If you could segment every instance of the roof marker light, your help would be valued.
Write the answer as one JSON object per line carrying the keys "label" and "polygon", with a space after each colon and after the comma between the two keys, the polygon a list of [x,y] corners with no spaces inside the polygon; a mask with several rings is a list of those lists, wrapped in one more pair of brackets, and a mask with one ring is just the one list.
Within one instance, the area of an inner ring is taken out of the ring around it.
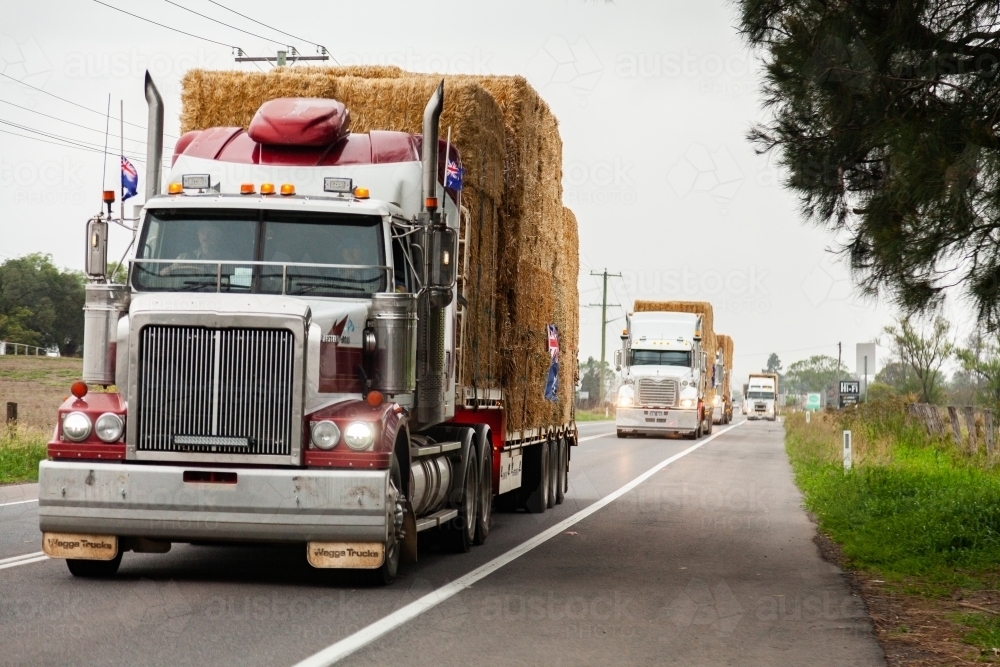
{"label": "roof marker light", "polygon": [[196,189],[201,190],[211,188],[211,178],[209,174],[186,174],[182,176],[182,185],[184,189]]}
{"label": "roof marker light", "polygon": [[370,192],[368,188],[362,187],[356,187],[354,190],[354,194],[355,198],[360,199],[368,199],[370,196]]}
{"label": "roof marker light", "polygon": [[174,195],[175,194],[183,194],[183,187],[181,183],[174,183],[170,183],[168,187],[168,194]]}
{"label": "roof marker light", "polygon": [[262,183],[260,187],[260,193],[263,195],[273,195],[275,192],[275,188],[274,184],[270,183]]}
{"label": "roof marker light", "polygon": [[250,195],[255,194],[256,191],[253,183],[243,183],[240,187],[240,195]]}
{"label": "roof marker light", "polygon": [[290,196],[295,194],[295,186],[292,184],[282,184],[280,187],[280,194],[283,196]]}
{"label": "roof marker light", "polygon": [[353,183],[351,178],[335,177],[324,177],[324,191],[327,192],[340,193],[344,194],[353,192]]}

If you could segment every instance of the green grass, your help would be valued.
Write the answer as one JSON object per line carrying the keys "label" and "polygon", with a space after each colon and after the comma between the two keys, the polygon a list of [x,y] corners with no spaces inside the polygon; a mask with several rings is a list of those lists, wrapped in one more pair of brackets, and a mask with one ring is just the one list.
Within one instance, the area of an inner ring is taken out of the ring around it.
{"label": "green grass", "polygon": [[[907,421],[902,403],[871,404],[850,415],[824,415],[807,425],[802,415],[790,415],[786,422],[786,448],[807,506],[815,514],[822,529],[841,546],[850,566],[885,579],[898,593],[944,599],[957,588],[972,592],[995,588],[1000,570],[1000,469],[990,456],[965,454],[949,442],[930,438],[920,426]],[[1000,619],[965,613],[959,621],[971,629],[965,641],[984,648],[1000,646]],[[856,464],[851,472],[844,473],[841,457],[841,433],[844,428],[852,429]]]}
{"label": "green grass", "polygon": [[607,417],[603,410],[597,411],[577,410],[575,414],[575,421],[580,422],[609,421],[613,421],[615,418],[614,414],[610,411]]}
{"label": "green grass", "polygon": [[41,431],[27,428],[9,429],[0,424],[0,485],[38,481],[38,463],[46,457],[46,444],[48,439],[45,433]]}

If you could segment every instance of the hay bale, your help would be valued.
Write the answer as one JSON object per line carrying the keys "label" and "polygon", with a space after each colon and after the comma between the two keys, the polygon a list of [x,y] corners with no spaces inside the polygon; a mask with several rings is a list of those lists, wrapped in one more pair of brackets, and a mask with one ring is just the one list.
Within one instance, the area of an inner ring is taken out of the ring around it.
{"label": "hay bale", "polygon": [[734,345],[731,337],[727,335],[717,334],[716,336],[719,349],[723,352],[723,363],[726,369],[732,370],[733,364]]}
{"label": "hay bale", "polygon": [[[262,102],[279,97],[332,97],[346,104],[352,115],[352,131],[361,133],[376,129],[420,133],[423,109],[437,83],[444,77],[447,96],[440,127],[452,129],[452,142],[460,152],[465,173],[462,197],[465,244],[460,266],[468,266],[461,283],[469,305],[465,318],[465,343],[459,376],[467,386],[502,387],[507,397],[507,427],[514,430],[565,423],[572,420],[579,340],[578,281],[578,232],[575,216],[562,206],[562,145],[557,122],[547,105],[523,77],[413,74],[392,66],[278,68],[267,73],[192,70],[182,80],[182,131],[218,126],[247,127]],[[546,326],[554,323],[561,332],[559,399],[555,402],[544,401],[544,385],[549,365]]]}

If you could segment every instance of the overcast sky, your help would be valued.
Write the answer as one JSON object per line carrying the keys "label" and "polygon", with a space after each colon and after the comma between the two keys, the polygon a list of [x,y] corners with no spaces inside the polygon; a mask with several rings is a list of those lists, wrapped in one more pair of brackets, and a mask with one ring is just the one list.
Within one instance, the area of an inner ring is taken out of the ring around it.
{"label": "overcast sky", "polygon": [[[341,64],[392,63],[414,71],[525,75],[549,103],[560,121],[564,150],[564,198],[580,222],[581,304],[600,302],[599,279],[588,274],[605,270],[625,276],[609,280],[610,312],[608,359],[618,342],[624,309],[634,298],[708,300],[715,305],[716,331],[735,338],[737,382],[764,365],[769,352],[776,351],[785,364],[813,354],[837,355],[837,341],[843,342],[845,363],[854,368],[854,344],[875,338],[894,313],[890,307],[857,300],[846,270],[827,249],[836,244],[830,233],[803,225],[793,196],[779,186],[780,175],[766,157],[756,156],[744,137],[751,123],[761,118],[758,63],[737,38],[733,7],[719,0],[618,0],[613,4],[577,0],[481,2],[277,2],[220,0],[224,4],[268,25],[255,25],[205,0],[180,0],[176,3],[277,42],[267,42],[196,16],[162,0],[107,0],[108,4],[254,55],[272,54],[289,43],[305,54],[315,53],[316,45],[277,34],[278,29],[325,45]],[[233,62],[230,48],[175,33],[88,0],[1,1],[0,74],[0,107],[0,259],[43,251],[64,267],[82,268],[84,223],[97,210],[102,182],[102,154],[13,136],[35,130],[99,146],[103,144],[103,116],[23,86],[18,80],[89,109],[104,110],[111,95],[113,116],[123,99],[126,121],[145,126],[142,76],[149,67],[165,97],[167,135],[179,135],[179,79],[189,68],[253,68]],[[582,308],[581,357],[600,356],[600,308]],[[144,155],[144,130],[126,125],[126,154]],[[107,163],[107,188],[117,188],[118,170],[113,158]],[[121,254],[129,235],[116,228],[111,248]],[[117,146],[117,124],[112,122],[113,146]]]}

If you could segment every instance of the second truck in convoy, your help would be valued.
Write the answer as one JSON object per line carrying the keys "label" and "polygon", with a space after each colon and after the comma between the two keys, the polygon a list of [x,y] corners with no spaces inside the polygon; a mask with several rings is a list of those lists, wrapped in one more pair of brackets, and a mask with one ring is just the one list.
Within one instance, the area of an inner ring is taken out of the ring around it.
{"label": "second truck in convoy", "polygon": [[619,438],[635,435],[679,433],[695,439],[712,432],[712,410],[713,380],[716,355],[715,335],[712,331],[712,308],[708,303],[636,301],[634,312],[627,317],[627,326],[622,335],[622,349],[615,351],[616,366],[623,371],[623,383],[619,391],[616,415],[616,430]]}

